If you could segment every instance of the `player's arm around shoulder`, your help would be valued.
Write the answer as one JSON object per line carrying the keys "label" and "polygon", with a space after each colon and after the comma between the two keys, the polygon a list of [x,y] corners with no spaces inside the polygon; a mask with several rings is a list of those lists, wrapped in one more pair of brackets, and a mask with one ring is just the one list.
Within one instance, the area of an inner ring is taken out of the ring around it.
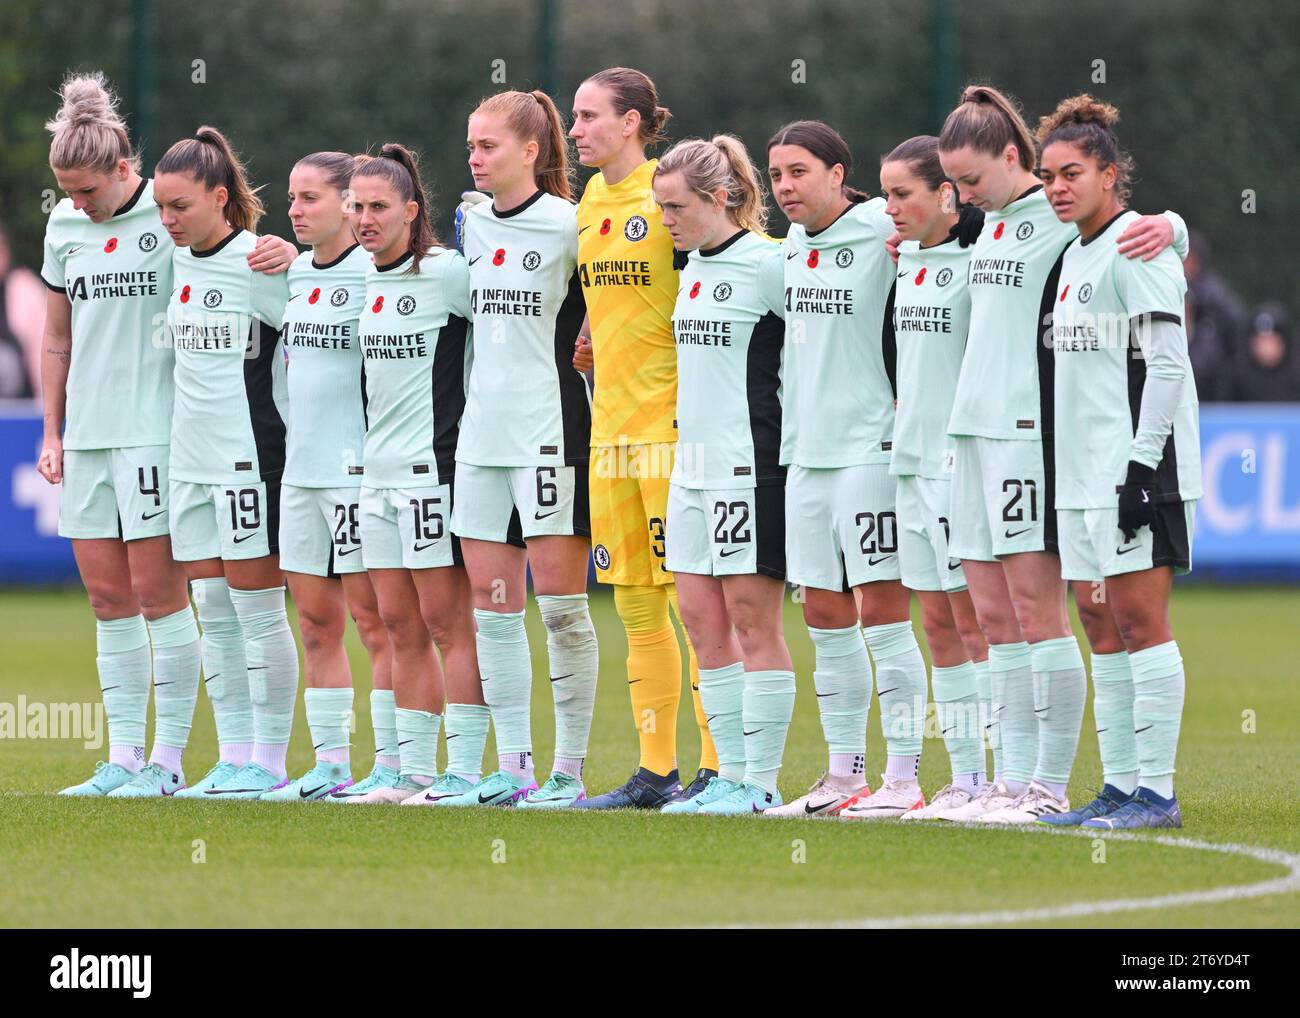
{"label": "player's arm around shoulder", "polygon": [[264,324],[273,327],[278,331],[283,328],[285,307],[289,298],[288,273],[280,270],[271,275],[254,269],[250,274],[250,309],[255,317]]}

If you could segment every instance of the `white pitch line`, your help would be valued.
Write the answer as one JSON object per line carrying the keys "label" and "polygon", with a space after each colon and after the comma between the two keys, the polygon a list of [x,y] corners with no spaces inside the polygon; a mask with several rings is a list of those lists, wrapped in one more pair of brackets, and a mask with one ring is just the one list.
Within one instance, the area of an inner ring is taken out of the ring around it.
{"label": "white pitch line", "polygon": [[1030,909],[959,913],[936,913],[886,917],[800,922],[789,924],[741,924],[723,925],[715,928],[750,928],[769,925],[787,926],[791,928],[892,929],[919,927],[979,927],[1145,910],[1192,906],[1296,892],[1300,890],[1300,855],[1259,847],[1162,836],[1146,837],[1122,832],[1056,831],[1033,828],[1032,833],[1052,836],[1101,837],[1107,841],[1124,841],[1217,852],[1225,854],[1243,856],[1287,868],[1288,875],[1263,882],[1141,898],[1125,898],[1083,902]]}

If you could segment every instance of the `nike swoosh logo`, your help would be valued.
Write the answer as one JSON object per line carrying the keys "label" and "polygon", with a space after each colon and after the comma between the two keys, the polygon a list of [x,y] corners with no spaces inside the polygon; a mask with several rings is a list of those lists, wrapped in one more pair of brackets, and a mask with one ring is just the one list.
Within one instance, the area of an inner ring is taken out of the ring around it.
{"label": "nike swoosh logo", "polygon": [[237,544],[256,536],[256,534],[249,534],[242,536],[235,536],[233,539],[233,543]]}
{"label": "nike swoosh logo", "polygon": [[759,730],[749,731],[742,731],[743,736],[749,736],[761,733],[764,730],[760,729]]}
{"label": "nike swoosh logo", "polygon": [[719,557],[724,558],[732,554],[738,553],[746,549],[735,548],[737,549],[724,549],[719,552]]}
{"label": "nike swoosh logo", "polygon": [[84,246],[84,244],[78,244],[70,247],[67,251],[65,257],[75,254],[81,250]]}
{"label": "nike swoosh logo", "polygon": [[1135,734],[1139,734],[1148,730],[1153,727],[1153,725],[1149,725],[1142,728],[1135,730]]}
{"label": "nike swoosh logo", "polygon": [[327,783],[325,784],[321,784],[310,790],[303,791],[301,788],[299,793],[301,798],[306,798],[317,793],[323,788],[327,787]]}
{"label": "nike swoosh logo", "polygon": [[1098,729],[1096,734],[1100,734],[1104,732],[1108,731],[1108,727],[1103,729]]}
{"label": "nike swoosh logo", "polygon": [[478,800],[480,804],[485,804],[498,797],[496,793],[485,796],[481,793],[479,793]]}
{"label": "nike swoosh logo", "polygon": [[628,682],[629,685],[638,682],[642,681],[642,679],[637,678],[639,679],[629,679]]}
{"label": "nike swoosh logo", "polygon": [[1033,528],[1026,528],[1013,532],[1009,530],[1004,532],[1004,539],[1010,539],[1027,532]]}
{"label": "nike swoosh logo", "polygon": [[409,744],[414,741],[413,739],[411,740],[399,741],[398,746],[403,746]]}
{"label": "nike swoosh logo", "polygon": [[554,510],[544,514],[535,512],[535,520],[543,520],[553,515],[557,514],[561,510]]}
{"label": "nike swoosh logo", "polygon": [[942,730],[942,734],[945,735],[955,730],[956,725],[948,727]]}
{"label": "nike swoosh logo", "polygon": [[792,251],[786,255],[786,260],[790,260],[797,256],[798,252],[796,251]]}
{"label": "nike swoosh logo", "polygon": [[313,750],[319,750],[323,744],[324,743],[320,744],[317,744],[313,746]]}
{"label": "nike swoosh logo", "polygon": [[948,569],[951,571],[961,568],[962,562],[959,560],[955,562],[950,559],[948,563]]}
{"label": "nike swoosh logo", "polygon": [[814,807],[810,804],[806,803],[804,808],[807,815],[813,815],[822,812],[824,809],[826,804],[820,804]]}
{"label": "nike swoosh logo", "polygon": [[584,226],[579,229],[579,235],[585,231],[590,228],[590,224],[586,225],[588,226]]}
{"label": "nike swoosh logo", "polygon": [[460,733],[455,733],[453,734],[446,734],[445,736],[446,740],[449,740],[458,737]]}
{"label": "nike swoosh logo", "polygon": [[576,673],[570,673],[563,675],[549,678],[552,683],[565,679],[572,677]]}
{"label": "nike swoosh logo", "polygon": [[347,550],[340,549],[337,553],[339,557],[342,557],[353,553],[361,549],[354,547]]}
{"label": "nike swoosh logo", "polygon": [[111,690],[115,689],[120,688],[120,684],[108,687],[101,687],[101,694]]}
{"label": "nike swoosh logo", "polygon": [[831,692],[827,693],[815,693],[818,698],[831,696],[838,695],[838,692]]}
{"label": "nike swoosh logo", "polygon": [[473,266],[477,261],[481,259],[481,255],[473,258],[468,261],[469,266]]}
{"label": "nike swoosh logo", "polygon": [[419,552],[426,549],[434,546],[438,542],[430,542],[422,545],[420,544],[416,544],[413,549],[414,552]]}
{"label": "nike swoosh logo", "polygon": [[910,274],[910,270],[901,272],[897,273],[897,278],[904,278]]}
{"label": "nike swoosh logo", "polygon": [[1117,555],[1121,555],[1126,554],[1140,547],[1140,545],[1135,544],[1123,549],[1117,547],[1116,552]]}
{"label": "nike swoosh logo", "polygon": [[711,723],[718,715],[711,715],[706,717],[706,724]]}
{"label": "nike swoosh logo", "polygon": [[141,517],[142,521],[148,521],[164,514],[168,511],[166,509],[152,514],[142,514]]}
{"label": "nike swoosh logo", "polygon": [[157,688],[164,685],[174,684],[175,680],[169,680],[164,682],[155,682],[153,687]]}
{"label": "nike swoosh logo", "polygon": [[873,566],[881,563],[893,557],[895,557],[891,554],[878,557],[874,557],[869,558],[869,566]]}
{"label": "nike swoosh logo", "polygon": [[1051,708],[1045,708],[1043,709],[1034,709],[1035,715],[1046,715]]}
{"label": "nike swoosh logo", "polygon": [[882,696],[886,694],[897,690],[900,687],[891,687],[890,689],[878,691],[878,696]]}
{"label": "nike swoosh logo", "polygon": [[221,673],[216,673],[212,675],[205,677],[205,684],[220,676]]}

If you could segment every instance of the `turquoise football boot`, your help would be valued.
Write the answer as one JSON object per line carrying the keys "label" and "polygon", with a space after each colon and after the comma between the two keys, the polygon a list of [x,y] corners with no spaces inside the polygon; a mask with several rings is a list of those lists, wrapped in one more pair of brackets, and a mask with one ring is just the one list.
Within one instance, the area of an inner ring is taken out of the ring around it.
{"label": "turquoise football boot", "polygon": [[84,782],[65,788],[56,794],[61,796],[82,797],[103,797],[132,780],[133,774],[118,764],[98,761],[93,775]]}
{"label": "turquoise football boot", "polygon": [[229,780],[240,769],[238,765],[228,761],[219,760],[204,777],[197,782],[177,792],[176,796],[180,798],[205,798],[205,793],[210,789]]}
{"label": "turquoise football boot", "polygon": [[742,783],[726,796],[700,807],[697,811],[697,815],[743,815],[762,814],[765,810],[784,805],[779,793],[769,793],[757,786],[746,783]]}
{"label": "turquoise football boot", "polygon": [[525,783],[521,778],[504,771],[498,771],[490,774],[462,794],[447,797],[438,802],[437,806],[459,807],[482,806],[511,806],[537,788],[536,782]]}
{"label": "turquoise football boot", "polygon": [[314,767],[299,778],[290,781],[262,794],[261,801],[278,802],[298,802],[317,801],[352,784],[350,766],[345,763],[336,764],[318,761]]}
{"label": "turquoise football boot", "polygon": [[539,788],[529,793],[515,804],[522,809],[562,809],[570,807],[586,798],[585,787],[581,781],[569,775],[556,772]]}
{"label": "turquoise football boot", "polygon": [[185,787],[185,779],[181,772],[173,772],[159,764],[150,763],[123,785],[110,792],[107,797],[123,798],[170,797]]}

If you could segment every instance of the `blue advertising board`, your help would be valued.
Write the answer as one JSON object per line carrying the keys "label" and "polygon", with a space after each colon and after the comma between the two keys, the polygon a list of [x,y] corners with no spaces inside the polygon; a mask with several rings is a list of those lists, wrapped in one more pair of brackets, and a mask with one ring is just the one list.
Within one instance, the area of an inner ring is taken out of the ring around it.
{"label": "blue advertising board", "polygon": [[[1219,404],[1202,406],[1200,415],[1204,495],[1198,508],[1194,540],[1194,566],[1279,572],[1300,578],[1300,404]],[[0,584],[75,581],[77,573],[69,542],[57,536],[59,489],[48,484],[35,469],[43,429],[40,408],[28,402],[0,403]]]}

